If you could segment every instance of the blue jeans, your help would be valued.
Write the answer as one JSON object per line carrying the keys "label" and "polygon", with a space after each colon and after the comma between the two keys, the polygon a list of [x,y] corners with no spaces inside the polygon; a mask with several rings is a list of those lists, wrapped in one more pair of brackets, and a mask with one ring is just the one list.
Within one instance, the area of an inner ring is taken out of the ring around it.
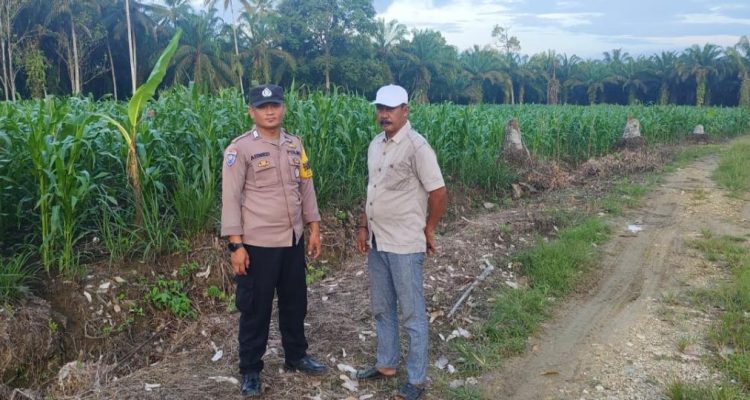
{"label": "blue jeans", "polygon": [[423,290],[423,270],[424,253],[399,254],[371,249],[368,255],[368,268],[370,276],[371,305],[376,325],[377,341],[376,368],[398,368],[400,353],[398,306],[401,312],[404,327],[409,337],[409,349],[406,362],[408,382],[415,385],[426,383],[428,363],[428,322]]}

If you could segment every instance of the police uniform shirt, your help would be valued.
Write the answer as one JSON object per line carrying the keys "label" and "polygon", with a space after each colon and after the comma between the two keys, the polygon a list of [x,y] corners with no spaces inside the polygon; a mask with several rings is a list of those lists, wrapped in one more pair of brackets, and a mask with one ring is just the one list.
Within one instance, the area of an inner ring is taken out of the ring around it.
{"label": "police uniform shirt", "polygon": [[300,138],[282,130],[277,141],[266,139],[254,128],[233,140],[224,153],[223,169],[221,232],[222,236],[242,235],[244,244],[262,247],[289,247],[292,243],[293,234],[299,240],[303,233],[305,224],[321,220],[315,194],[311,170]]}
{"label": "police uniform shirt", "polygon": [[368,179],[366,209],[371,240],[373,234],[376,239],[378,250],[402,254],[426,252],[426,242],[424,231],[426,225],[428,193],[445,186],[435,153],[424,137],[412,128],[408,120],[405,125],[389,140],[383,131],[373,139],[368,148]]}

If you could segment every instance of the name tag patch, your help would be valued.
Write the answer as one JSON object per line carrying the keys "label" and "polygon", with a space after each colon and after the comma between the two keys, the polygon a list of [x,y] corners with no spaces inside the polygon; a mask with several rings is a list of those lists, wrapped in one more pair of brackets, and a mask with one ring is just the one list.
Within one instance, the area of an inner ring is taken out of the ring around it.
{"label": "name tag patch", "polygon": [[251,161],[256,159],[257,158],[264,157],[268,157],[270,156],[270,152],[263,152],[261,153],[257,153],[251,156]]}

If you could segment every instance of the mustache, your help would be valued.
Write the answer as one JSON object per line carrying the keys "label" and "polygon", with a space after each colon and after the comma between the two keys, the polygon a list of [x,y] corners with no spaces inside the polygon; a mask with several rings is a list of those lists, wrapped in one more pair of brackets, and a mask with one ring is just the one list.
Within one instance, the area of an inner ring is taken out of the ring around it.
{"label": "mustache", "polygon": [[388,125],[393,123],[389,120],[385,119],[380,119],[379,122],[380,125]]}

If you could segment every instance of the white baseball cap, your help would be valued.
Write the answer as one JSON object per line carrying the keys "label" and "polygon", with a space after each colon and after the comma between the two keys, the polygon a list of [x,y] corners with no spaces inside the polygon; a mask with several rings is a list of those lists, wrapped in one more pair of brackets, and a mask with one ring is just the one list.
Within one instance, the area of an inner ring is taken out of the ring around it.
{"label": "white baseball cap", "polygon": [[389,107],[396,107],[402,104],[408,104],[408,95],[406,90],[400,86],[391,84],[382,87],[377,91],[375,100],[371,104],[382,105]]}

